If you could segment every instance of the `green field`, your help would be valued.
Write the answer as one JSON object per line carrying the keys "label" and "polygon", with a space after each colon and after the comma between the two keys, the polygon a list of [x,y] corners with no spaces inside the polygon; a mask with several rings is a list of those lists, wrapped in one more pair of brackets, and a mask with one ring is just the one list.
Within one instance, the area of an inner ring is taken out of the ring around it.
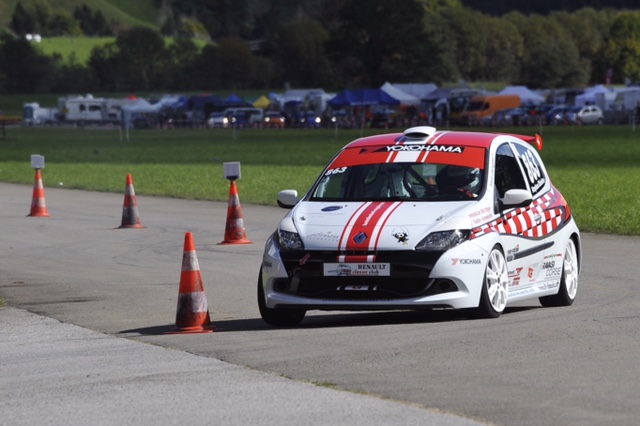
{"label": "green field", "polygon": [[[48,2],[51,7],[51,11],[54,12],[62,10],[72,14],[75,9],[84,5],[88,6],[91,11],[100,11],[108,22],[115,22],[124,27],[139,26],[146,26],[157,29],[161,9],[155,6],[154,0],[137,0],[133,1],[127,0],[53,0]],[[40,0],[0,0],[0,27],[9,25],[17,4],[19,1],[26,10],[31,10]]]}
{"label": "green field", "polygon": [[[48,38],[43,38],[41,42],[36,44],[39,51],[46,56],[60,55],[63,59],[64,63],[87,65],[91,55],[92,51],[95,47],[115,42],[115,37],[50,37]],[[200,49],[206,45],[206,41],[197,39],[192,40]],[[173,41],[173,38],[166,37],[164,41],[168,47]]]}
{"label": "green field", "polygon": [[95,47],[104,45],[115,41],[115,37],[48,37],[42,39],[41,43],[33,43],[41,53],[47,56],[52,56],[56,54],[60,55],[63,59],[64,63],[87,65],[92,51]]}
{"label": "green field", "polygon": [[[0,133],[0,181],[33,185],[34,173],[30,166],[30,155],[35,154],[45,155],[46,165],[42,173],[45,188],[53,186],[124,193],[126,174],[132,173],[136,194],[207,200],[228,201],[229,185],[223,175],[223,161],[241,161],[243,177],[237,182],[241,203],[274,205],[278,191],[291,188],[304,193],[336,151],[354,138],[371,134],[372,130],[299,130],[287,129],[283,131],[254,129],[237,132],[230,130],[136,130],[126,133],[119,130],[40,128],[8,128],[4,140]],[[581,231],[640,236],[640,131],[626,126],[586,126],[582,127],[547,127],[541,130],[545,144],[541,154],[553,181],[568,201]],[[507,130],[515,133],[534,134],[540,128],[512,128]]]}

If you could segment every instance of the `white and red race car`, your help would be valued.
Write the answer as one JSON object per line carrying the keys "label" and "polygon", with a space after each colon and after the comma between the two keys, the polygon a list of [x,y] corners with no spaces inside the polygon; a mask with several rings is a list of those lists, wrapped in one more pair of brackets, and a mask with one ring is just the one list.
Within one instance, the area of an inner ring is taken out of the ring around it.
{"label": "white and red race car", "polygon": [[384,134],[358,139],[345,146],[333,159],[304,197],[299,199],[296,190],[284,190],[278,196],[278,205],[290,209],[266,243],[258,283],[258,304],[263,321],[275,326],[295,326],[303,320],[307,310],[377,310],[472,309],[477,316],[491,318],[500,317],[508,303],[537,298],[543,306],[570,306],[576,297],[581,259],[580,233],[565,199],[553,185],[535,148],[542,149],[542,138],[536,136],[475,132],[441,131],[427,126],[410,128],[402,133]]}

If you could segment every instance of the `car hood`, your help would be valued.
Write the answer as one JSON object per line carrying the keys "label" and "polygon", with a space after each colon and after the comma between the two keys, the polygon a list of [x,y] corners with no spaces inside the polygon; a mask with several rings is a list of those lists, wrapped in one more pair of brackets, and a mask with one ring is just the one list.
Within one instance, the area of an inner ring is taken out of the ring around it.
{"label": "car hood", "polygon": [[386,250],[404,250],[412,248],[431,232],[438,230],[463,229],[471,229],[471,222],[468,210],[477,207],[477,201],[441,202],[353,202],[344,203],[307,202],[303,201],[299,203],[281,223],[281,229],[288,229],[297,231],[302,239],[307,250],[348,250],[363,251]]}

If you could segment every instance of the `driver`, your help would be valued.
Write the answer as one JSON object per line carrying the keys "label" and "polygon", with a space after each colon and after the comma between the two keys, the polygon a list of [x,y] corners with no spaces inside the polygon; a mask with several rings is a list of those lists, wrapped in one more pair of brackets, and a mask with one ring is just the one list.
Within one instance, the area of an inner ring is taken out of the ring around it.
{"label": "driver", "polygon": [[477,198],[481,187],[481,169],[450,165],[441,170],[436,177],[436,181],[440,194],[462,193],[471,198]]}

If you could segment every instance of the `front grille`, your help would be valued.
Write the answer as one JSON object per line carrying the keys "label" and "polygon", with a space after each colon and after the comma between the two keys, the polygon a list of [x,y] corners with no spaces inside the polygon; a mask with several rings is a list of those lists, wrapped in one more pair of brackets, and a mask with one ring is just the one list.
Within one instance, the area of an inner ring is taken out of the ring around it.
{"label": "front grille", "polygon": [[449,280],[430,278],[430,272],[442,253],[423,253],[411,251],[403,252],[376,252],[376,263],[389,263],[391,267],[390,276],[324,276],[323,265],[328,262],[335,263],[338,257],[337,252],[281,252],[281,256],[289,278],[277,280],[274,286],[276,291],[312,299],[360,301],[373,301],[402,299],[428,296],[457,290],[455,284]]}

